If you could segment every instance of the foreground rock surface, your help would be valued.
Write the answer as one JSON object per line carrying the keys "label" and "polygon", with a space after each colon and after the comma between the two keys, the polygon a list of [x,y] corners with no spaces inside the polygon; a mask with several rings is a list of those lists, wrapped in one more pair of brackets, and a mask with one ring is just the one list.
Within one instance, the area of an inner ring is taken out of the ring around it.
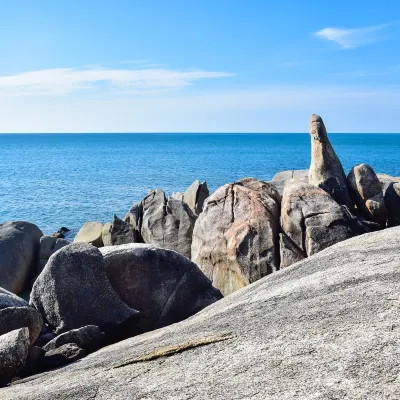
{"label": "foreground rock surface", "polygon": [[366,232],[364,227],[352,216],[347,208],[336,203],[328,193],[319,188],[300,181],[291,180],[286,183],[282,199],[281,218],[282,231],[280,244],[281,250],[281,263],[279,267],[283,268],[312,255],[324,249],[337,243]]}
{"label": "foreground rock surface", "polygon": [[400,277],[400,228],[393,228],[354,238],[331,247],[291,267],[273,274],[212,305],[186,321],[109,346],[70,366],[22,381],[0,390],[2,400],[51,400],[55,398],[72,400],[157,399],[230,399],[285,400],[300,399],[315,400],[338,399],[396,400],[400,398],[400,387],[397,381],[400,370],[398,347],[400,339],[400,310],[398,306]]}
{"label": "foreground rock surface", "polygon": [[139,316],[137,311],[132,309],[122,302],[111,286],[106,276],[101,253],[97,248],[88,244],[76,243],[63,248],[51,256],[43,271],[35,282],[31,293],[30,302],[44,317],[57,334],[89,325],[95,325],[108,332],[116,330],[125,324],[135,323]]}
{"label": "foreground rock surface", "polygon": [[246,178],[234,183],[225,185],[212,194],[205,202],[203,211],[196,222],[193,234],[192,251],[192,259],[212,282],[225,296],[257,280],[279,268],[279,230],[280,196],[276,188],[272,185],[253,178]]}
{"label": "foreground rock surface", "polygon": [[104,266],[110,283],[126,304],[139,310],[141,314],[138,326],[142,332],[163,327],[187,318],[223,297],[221,293],[212,286],[211,282],[196,265],[182,255],[174,251],[144,244],[131,244],[121,246],[105,247],[101,249],[104,259]]}
{"label": "foreground rock surface", "polygon": [[309,183],[326,191],[338,204],[347,206],[351,209],[352,203],[348,193],[345,174],[342,165],[333,148],[329,140],[325,126],[320,116],[312,114],[310,120],[310,128],[312,155],[311,164],[309,172]]}
{"label": "foreground rock surface", "polygon": [[35,275],[39,253],[40,243],[40,239],[43,234],[37,226],[31,223],[23,221],[12,221],[0,224],[0,287],[17,294],[23,290],[29,279]]}

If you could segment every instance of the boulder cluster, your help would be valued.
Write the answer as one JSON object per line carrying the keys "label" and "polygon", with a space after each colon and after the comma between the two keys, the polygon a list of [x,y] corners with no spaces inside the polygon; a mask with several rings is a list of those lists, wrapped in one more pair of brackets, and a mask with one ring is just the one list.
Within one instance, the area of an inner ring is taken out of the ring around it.
{"label": "boulder cluster", "polygon": [[123,218],[115,216],[110,223],[90,222],[83,225],[72,244],[59,234],[45,236],[36,225],[23,221],[13,221],[0,224],[0,386],[4,386],[15,380],[73,362],[106,345],[179,322],[188,318],[233,292],[347,239],[370,232],[400,225],[400,178],[375,173],[371,166],[364,164],[354,166],[347,176],[330,142],[322,118],[312,114],[310,122],[312,160],[309,170],[280,171],[269,183],[250,177],[224,185],[210,195],[206,182],[195,181],[186,191],[168,196],[160,189],[152,190],[140,201],[131,207]]}

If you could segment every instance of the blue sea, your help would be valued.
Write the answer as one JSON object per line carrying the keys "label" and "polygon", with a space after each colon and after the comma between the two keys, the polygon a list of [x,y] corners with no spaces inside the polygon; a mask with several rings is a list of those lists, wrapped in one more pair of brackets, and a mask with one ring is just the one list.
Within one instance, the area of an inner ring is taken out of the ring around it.
{"label": "blue sea", "polygon": [[[308,134],[72,134],[0,135],[0,222],[11,220],[27,220],[36,224],[46,233],[56,232],[62,225],[73,229],[74,233],[86,221],[110,222],[114,213],[122,218],[130,207],[145,196],[149,189],[161,188],[168,194],[177,191],[184,191],[195,179],[206,180],[211,191],[227,183],[246,177],[256,177],[263,180],[270,180],[279,170],[308,168],[310,163],[310,138]],[[347,172],[356,164],[364,162],[369,164],[378,172],[400,176],[400,134],[331,134],[330,139]]]}

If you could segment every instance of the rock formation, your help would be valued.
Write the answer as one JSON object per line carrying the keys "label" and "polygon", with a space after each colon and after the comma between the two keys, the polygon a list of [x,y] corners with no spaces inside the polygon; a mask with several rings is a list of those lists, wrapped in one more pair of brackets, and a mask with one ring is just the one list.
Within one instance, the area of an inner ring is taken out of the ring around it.
{"label": "rock formation", "polygon": [[352,198],[354,202],[366,218],[379,224],[383,229],[386,225],[386,208],[381,183],[379,179],[372,168],[366,164],[360,164],[352,168],[347,178],[348,187]]}
{"label": "rock formation", "polygon": [[111,286],[106,276],[100,251],[93,246],[82,243],[75,243],[63,248],[51,256],[46,266],[35,282],[31,294],[30,302],[44,317],[57,334],[89,325],[96,325],[106,332],[111,334],[120,329],[129,330],[138,321],[139,313],[122,302]]}
{"label": "rock formation", "polygon": [[326,191],[338,204],[352,207],[352,203],[349,196],[346,183],[346,176],[342,166],[330,142],[323,122],[321,117],[312,113],[310,120],[310,131],[311,139],[312,157],[309,175],[309,183]]}
{"label": "rock formation", "polygon": [[193,234],[192,253],[192,259],[220,291],[226,295],[249,284],[278,269],[279,265],[279,230],[280,196],[276,189],[270,184],[251,178],[247,178],[220,188],[206,200],[203,211],[196,222]]}
{"label": "rock formation", "polygon": [[28,222],[22,221],[13,221],[0,224],[0,287],[17,294],[21,292],[29,281],[35,275],[39,252],[40,244],[40,239],[43,234],[37,226]]}
{"label": "rock formation", "polygon": [[115,215],[114,216],[113,222],[104,225],[102,232],[102,239],[104,246],[109,246],[125,244],[131,243],[135,243],[136,239],[135,231],[132,225],[122,220]]}
{"label": "rock formation", "polygon": [[384,198],[388,216],[388,226],[392,226],[391,227],[400,225],[400,183],[392,182],[388,185]]}
{"label": "rock formation", "polygon": [[361,223],[351,214],[347,208],[336,203],[332,197],[325,191],[319,188],[300,181],[291,180],[286,184],[282,198],[281,217],[282,232],[280,241],[281,251],[281,263],[279,267],[283,268],[314,254],[341,241],[366,232]]}
{"label": "rock formation", "polygon": [[103,247],[102,234],[103,224],[99,222],[86,222],[82,227],[74,239],[74,243],[82,242],[83,243],[91,244],[96,247]]}
{"label": "rock formation", "polygon": [[392,228],[354,238],[337,244],[291,267],[270,275],[203,310],[195,316],[180,323],[106,347],[79,362],[55,371],[45,373],[0,390],[1,400],[39,400],[59,398],[72,400],[101,399],[208,399],[212,400],[227,399],[277,400],[288,399],[342,399],[395,400],[400,399],[398,355],[398,345],[400,338],[399,318],[400,252],[399,242],[400,228]]}
{"label": "rock formation", "polygon": [[198,215],[202,212],[203,208],[204,202],[209,195],[210,194],[206,182],[200,183],[197,179],[187,188],[183,195],[183,200],[190,208],[194,214]]}
{"label": "rock formation", "polygon": [[37,274],[38,276],[43,269],[51,255],[63,247],[70,244],[69,241],[62,238],[55,237],[55,236],[46,235],[41,237],[40,242],[39,262],[38,265]]}
{"label": "rock formation", "polygon": [[140,311],[141,317],[138,326],[142,332],[148,331],[169,325],[187,318],[221,298],[221,294],[218,289],[213,288],[210,282],[195,264],[182,255],[172,250],[158,248],[152,245],[140,244],[132,244],[110,247],[105,247],[101,249],[104,259],[104,264],[107,276],[112,286],[126,304]]}

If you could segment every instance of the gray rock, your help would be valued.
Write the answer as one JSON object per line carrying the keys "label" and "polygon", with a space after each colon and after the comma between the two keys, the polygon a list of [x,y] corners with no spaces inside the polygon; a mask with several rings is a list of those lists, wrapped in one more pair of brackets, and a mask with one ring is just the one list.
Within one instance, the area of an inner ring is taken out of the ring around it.
{"label": "gray rock", "polygon": [[221,292],[226,295],[249,284],[278,269],[279,265],[279,231],[280,195],[272,185],[253,178],[246,178],[234,183],[228,184],[220,188],[206,200],[203,211],[196,222],[193,234],[192,253],[192,259]]}
{"label": "gray rock", "polygon": [[56,337],[45,345],[43,348],[46,352],[60,347],[66,344],[70,343],[74,343],[80,348],[89,351],[89,352],[94,351],[102,347],[105,337],[104,333],[100,330],[99,326],[89,325],[84,327],[66,332]]}
{"label": "gray rock", "polygon": [[31,293],[30,302],[43,315],[47,322],[58,334],[89,325],[96,325],[106,332],[111,332],[122,328],[124,324],[134,324],[138,318],[138,312],[130,308],[120,300],[118,296],[112,288],[105,274],[102,255],[98,249],[91,245],[83,243],[75,243],[61,249],[51,256],[45,268],[36,280]]}
{"label": "gray rock", "polygon": [[273,177],[272,182],[286,181],[292,179],[299,180],[304,182],[308,182],[309,172],[308,168],[307,170],[286,170],[280,171]]}
{"label": "gray rock", "polygon": [[21,292],[28,282],[31,277],[33,277],[36,271],[36,267],[40,245],[40,239],[43,234],[37,226],[28,222],[22,221],[13,221],[0,224],[0,287],[17,294]]}
{"label": "gray rock", "polygon": [[[30,340],[29,339],[29,332],[28,328],[21,328],[7,333],[0,336],[0,387],[6,385],[25,365],[28,353]],[[2,399],[1,393],[0,396]]]}
{"label": "gray rock", "polygon": [[329,194],[321,189],[303,182],[292,180],[286,184],[282,198],[281,215],[281,223],[282,229],[280,245],[281,249],[281,261],[280,268],[284,268],[337,243],[366,232],[365,228],[349,211],[347,207],[338,205]]}
{"label": "gray rock", "polygon": [[18,296],[0,287],[0,309],[2,309],[10,307],[28,307],[29,305],[27,302]]}
{"label": "gray rock", "polygon": [[353,201],[361,211],[366,218],[379,224],[383,228],[386,226],[386,210],[382,188],[380,181],[372,168],[366,164],[359,164],[352,168],[347,178],[347,182]]}
{"label": "gray rock", "polygon": [[37,310],[31,307],[27,306],[28,307],[12,307],[0,309],[0,335],[25,327],[29,328],[30,344],[34,343],[38,337],[41,331],[43,323],[42,317]]}
{"label": "gray rock", "polygon": [[59,238],[52,236],[46,235],[41,237],[40,242],[40,253],[39,258],[42,259],[48,260],[52,254],[59,250],[60,249],[70,244],[71,243],[67,240],[60,238]]}
{"label": "gray rock", "polygon": [[211,285],[210,281],[195,264],[182,255],[172,250],[158,248],[152,245],[140,244],[121,245],[101,249],[104,259],[104,263],[108,279],[115,290],[126,304],[137,309],[141,312],[141,318],[138,324],[141,331],[147,331],[163,327],[187,318],[221,298],[221,293]]}
{"label": "gray rock", "polygon": [[172,198],[177,200],[184,201],[184,193],[180,192],[173,192],[171,196]]}
{"label": "gray rock", "polygon": [[78,344],[72,343],[67,343],[57,348],[47,351],[41,359],[40,362],[40,367],[44,369],[50,369],[62,366],[78,360],[86,356],[88,352],[83,349],[79,348]]}
{"label": "gray rock", "polygon": [[400,264],[399,227],[360,236],[337,244],[291,267],[272,274],[208,307],[193,317],[180,323],[109,346],[67,367],[37,376],[0,391],[1,400],[51,400],[55,398],[72,400],[169,399],[248,400],[324,400],[328,399],[375,400],[399,400],[400,388],[397,382],[399,374],[400,310],[399,306]]}
{"label": "gray rock", "polygon": [[133,206],[124,219],[124,220],[132,225],[134,229],[140,236],[136,242],[139,243],[155,244],[161,247],[177,251],[189,258],[191,255],[191,244],[194,225],[196,217],[187,204],[179,200],[165,197],[165,193],[161,190],[157,189],[152,191],[139,203]]}
{"label": "gray rock", "polygon": [[197,179],[187,188],[183,195],[183,200],[190,208],[194,214],[199,215],[202,211],[204,202],[209,195],[210,194],[206,182],[200,183]]}
{"label": "gray rock", "polygon": [[352,204],[347,190],[346,177],[342,166],[330,142],[323,122],[321,117],[312,113],[310,120],[310,129],[312,153],[312,157],[309,175],[309,183],[326,191],[339,204],[352,208]]}
{"label": "gray rock", "polygon": [[99,222],[86,222],[82,227],[74,239],[74,243],[80,242],[85,243],[91,244],[96,247],[103,247],[102,234],[103,224]]}
{"label": "gray rock", "polygon": [[120,219],[115,215],[114,216],[113,222],[104,225],[102,233],[102,238],[104,246],[109,246],[118,245],[122,244],[135,243],[136,237],[135,231],[132,225]]}
{"label": "gray rock", "polygon": [[384,198],[388,216],[388,226],[396,226],[400,225],[400,183],[391,182],[386,191]]}

